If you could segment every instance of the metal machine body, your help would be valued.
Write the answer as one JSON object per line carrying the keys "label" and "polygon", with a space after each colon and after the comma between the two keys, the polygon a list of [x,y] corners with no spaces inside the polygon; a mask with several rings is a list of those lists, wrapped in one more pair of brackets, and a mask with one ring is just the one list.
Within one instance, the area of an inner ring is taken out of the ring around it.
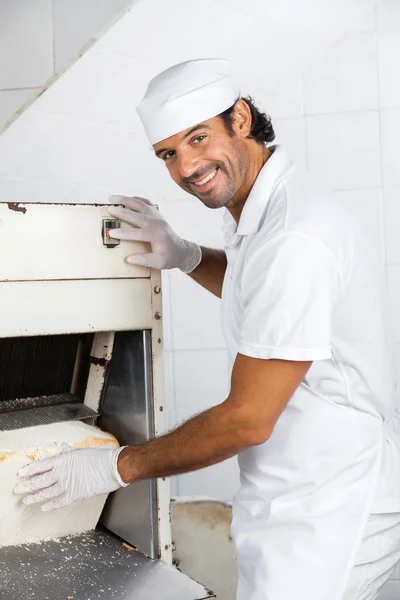
{"label": "metal machine body", "polygon": [[[0,310],[2,317],[0,327],[0,429],[14,429],[64,420],[84,419],[115,435],[122,446],[144,442],[166,430],[162,336],[161,276],[159,272],[127,264],[123,259],[129,254],[146,251],[142,243],[116,242],[107,236],[107,230],[120,224],[109,217],[105,206],[93,205],[10,204],[0,202]],[[54,600],[83,600],[116,598],[142,600],[197,600],[214,597],[212,593],[172,568],[172,555],[168,480],[161,479],[137,482],[110,495],[95,532],[59,541],[12,548],[0,548],[0,598],[37,597]],[[75,572],[73,590],[69,591],[71,570],[62,568],[65,554],[82,558]],[[31,564],[27,574],[18,565]]]}

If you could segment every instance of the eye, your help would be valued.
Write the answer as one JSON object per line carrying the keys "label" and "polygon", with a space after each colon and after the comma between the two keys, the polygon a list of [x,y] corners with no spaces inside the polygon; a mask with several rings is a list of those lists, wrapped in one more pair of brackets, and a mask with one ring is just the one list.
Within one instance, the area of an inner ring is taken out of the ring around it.
{"label": "eye", "polygon": [[165,153],[162,158],[163,158],[164,161],[168,160],[176,153],[173,151],[169,151]]}
{"label": "eye", "polygon": [[203,141],[204,138],[205,140],[206,135],[200,135],[195,138],[194,138],[193,142],[195,143]]}

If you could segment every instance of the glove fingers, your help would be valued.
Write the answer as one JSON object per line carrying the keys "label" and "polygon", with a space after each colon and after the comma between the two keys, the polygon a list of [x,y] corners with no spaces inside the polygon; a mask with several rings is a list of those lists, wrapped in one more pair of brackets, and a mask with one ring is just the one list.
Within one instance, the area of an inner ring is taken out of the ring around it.
{"label": "glove fingers", "polygon": [[152,236],[148,232],[142,229],[136,228],[118,228],[109,230],[109,236],[116,239],[134,241],[140,241],[151,242]]}
{"label": "glove fingers", "polygon": [[154,205],[151,201],[147,199],[142,197],[136,196],[137,197],[128,198],[128,200],[137,200],[143,203],[147,204],[147,206],[154,207]]}
{"label": "glove fingers", "polygon": [[157,269],[160,268],[156,265],[160,262],[160,256],[155,253],[139,253],[137,254],[131,255],[126,258],[126,261],[130,264],[135,265],[144,266]]}
{"label": "glove fingers", "polygon": [[18,477],[22,478],[29,477],[49,471],[52,469],[57,459],[57,456],[50,458],[37,461],[34,461],[23,467],[18,471]]}
{"label": "glove fingers", "polygon": [[137,211],[119,207],[113,207],[107,209],[107,211],[111,217],[117,218],[136,227],[144,227],[146,223],[146,219],[144,215]]}
{"label": "glove fingers", "polygon": [[113,204],[121,204],[126,207],[137,212],[145,213],[149,213],[149,208],[154,206],[149,200],[139,197],[112,196],[111,195],[110,200]]}
{"label": "glove fingers", "polygon": [[63,495],[57,498],[57,499],[42,505],[40,509],[44,512],[48,512],[56,510],[61,508],[69,504],[66,493],[65,495],[64,493]]}
{"label": "glove fingers", "polygon": [[53,470],[45,473],[25,479],[17,483],[17,484],[14,488],[14,493],[18,495],[29,494],[29,493],[38,491],[48,487],[55,483],[55,478]]}
{"label": "glove fingers", "polygon": [[63,442],[61,447],[61,451],[60,454],[64,454],[73,451],[75,448],[64,442]]}
{"label": "glove fingers", "polygon": [[23,500],[24,504],[29,505],[55,498],[64,494],[64,490],[59,481],[53,485],[37,492],[33,494],[26,496]]}

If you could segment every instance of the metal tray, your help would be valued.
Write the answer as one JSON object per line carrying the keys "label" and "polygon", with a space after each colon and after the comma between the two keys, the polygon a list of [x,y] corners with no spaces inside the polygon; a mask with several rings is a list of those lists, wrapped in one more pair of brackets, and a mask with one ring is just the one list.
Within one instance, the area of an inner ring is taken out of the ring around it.
{"label": "metal tray", "polygon": [[0,599],[5,600],[171,600],[204,600],[216,597],[213,593],[162,561],[151,559],[125,545],[122,540],[100,526],[94,531],[82,535],[69,537],[23,546],[0,548]]}

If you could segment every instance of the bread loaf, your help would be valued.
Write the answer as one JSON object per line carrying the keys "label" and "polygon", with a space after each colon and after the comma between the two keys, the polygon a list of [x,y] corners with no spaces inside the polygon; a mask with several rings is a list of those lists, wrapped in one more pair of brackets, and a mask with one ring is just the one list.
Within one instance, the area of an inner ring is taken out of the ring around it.
{"label": "bread loaf", "polygon": [[17,481],[17,471],[31,461],[51,457],[59,454],[64,443],[76,448],[115,448],[119,446],[115,437],[80,421],[71,421],[9,431],[0,431],[0,546],[6,546],[31,543],[72,534],[82,533],[96,527],[108,495],[99,496],[50,512],[42,512],[38,504],[28,506],[23,503],[22,497],[14,494],[13,489]]}

